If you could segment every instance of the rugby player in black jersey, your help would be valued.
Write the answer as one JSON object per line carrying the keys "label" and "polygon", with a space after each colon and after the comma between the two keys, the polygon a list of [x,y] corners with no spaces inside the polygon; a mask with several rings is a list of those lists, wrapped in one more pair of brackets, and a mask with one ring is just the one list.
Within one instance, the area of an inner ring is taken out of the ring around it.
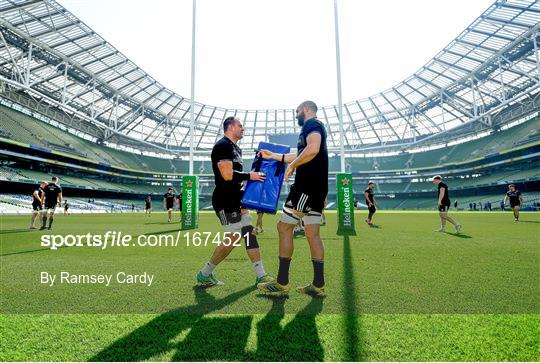
{"label": "rugby player in black jersey", "polygon": [[514,217],[514,221],[517,222],[519,221],[519,214],[522,202],[523,202],[523,198],[520,191],[516,189],[515,185],[511,183],[508,187],[509,189],[506,193],[504,200],[504,204],[505,206],[509,200],[510,204]]}
{"label": "rugby player in black jersey", "polygon": [[33,211],[32,213],[30,229],[36,229],[35,222],[37,217],[41,215],[43,209],[44,199],[44,189],[48,183],[42,180],[38,187],[33,191],[32,198],[32,207]]}
{"label": "rugby player in black jersey", "polygon": [[271,293],[287,293],[289,289],[289,269],[294,248],[293,243],[293,230],[300,220],[303,221],[306,237],[309,243],[314,274],[312,283],[296,288],[297,292],[317,296],[325,296],[324,265],[324,246],[320,236],[320,226],[328,190],[328,154],[326,141],[327,135],[323,123],[316,118],[317,106],[313,101],[305,101],[296,108],[296,116],[298,123],[302,128],[298,139],[297,152],[288,154],[279,154],[265,150],[261,150],[261,156],[268,159],[278,160],[289,164],[285,172],[286,181],[296,171],[295,179],[285,203],[277,228],[279,233],[279,264],[277,280],[265,283],[259,283],[258,288],[264,292]]}
{"label": "rugby player in black jersey", "polygon": [[441,224],[440,228],[435,232],[445,232],[446,222],[449,222],[454,225],[457,233],[461,232],[462,225],[458,223],[448,216],[448,211],[451,204],[449,194],[448,186],[442,182],[442,178],[440,175],[436,175],[432,179],[438,190],[437,194],[438,196],[438,207]]}
{"label": "rugby player in black jersey", "polygon": [[54,215],[57,205],[62,205],[62,190],[58,183],[58,178],[53,175],[52,181],[45,186],[44,191],[45,196],[44,199],[44,209],[42,217],[42,224],[40,230],[46,229],[46,223],[48,218],[49,222],[48,229],[51,230],[54,219]]}
{"label": "rugby player in black jersey", "polygon": [[216,266],[226,258],[243,236],[245,240],[246,251],[253,265],[256,276],[256,283],[274,281],[272,277],[265,272],[261,259],[260,250],[248,210],[241,208],[240,204],[242,196],[242,190],[243,182],[248,180],[259,181],[264,181],[265,177],[263,173],[253,171],[243,172],[242,152],[237,143],[243,136],[244,130],[240,118],[231,116],[226,118],[223,123],[224,137],[215,144],[211,153],[212,166],[215,182],[215,187],[212,197],[212,206],[224,230],[224,239],[215,249],[209,260],[196,276],[197,282],[202,286],[224,285],[216,277],[213,272]]}
{"label": "rugby player in black jersey", "polygon": [[167,191],[168,192],[164,194],[163,201],[164,206],[167,211],[168,215],[168,223],[171,223],[172,219],[172,214],[174,207],[174,206],[177,201],[176,194],[175,196],[173,188],[169,187]]}
{"label": "rugby player in black jersey", "polygon": [[365,221],[368,225],[372,226],[373,225],[372,220],[373,216],[376,212],[376,203],[373,190],[375,187],[375,183],[371,182],[369,182],[367,188],[364,193],[365,195],[366,204],[368,207],[368,217]]}

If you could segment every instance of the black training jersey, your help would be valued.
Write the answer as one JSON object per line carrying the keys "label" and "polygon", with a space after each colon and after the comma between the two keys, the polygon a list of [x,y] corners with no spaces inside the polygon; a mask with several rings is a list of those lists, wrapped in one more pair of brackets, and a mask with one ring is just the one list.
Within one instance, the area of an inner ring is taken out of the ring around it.
{"label": "black training jersey", "polygon": [[369,206],[370,203],[374,204],[374,193],[372,189],[371,188],[367,188],[365,191],[365,193],[368,193],[368,198],[366,198],[366,202]]}
{"label": "black training jersey", "polygon": [[510,203],[510,204],[515,205],[520,204],[520,200],[521,192],[518,190],[514,190],[516,191],[509,191],[505,194],[509,197]]}
{"label": "black training jersey", "polygon": [[[33,203],[36,204],[41,204],[41,198],[44,192],[44,190],[40,187],[39,187],[32,193],[33,199]],[[37,191],[37,200],[35,194]]]}
{"label": "black training jersey", "polygon": [[241,149],[227,137],[222,137],[214,146],[211,153],[212,169],[214,174],[215,184],[215,192],[224,193],[224,195],[229,192],[238,193],[242,186],[242,182],[226,181],[222,176],[218,167],[218,162],[228,160],[233,163],[233,170],[239,171],[243,171],[243,165]]}
{"label": "black training jersey", "polygon": [[319,151],[315,157],[312,160],[305,164],[301,165],[296,169],[295,184],[300,190],[304,190],[321,192],[326,194],[328,190],[328,155],[326,139],[327,135],[324,126],[319,120],[313,118],[306,121],[302,128],[301,132],[298,139],[297,149],[299,154],[304,150],[307,145],[307,136],[315,131],[321,135],[321,143]]}
{"label": "black training jersey", "polygon": [[438,185],[437,190],[438,188],[437,197],[438,199],[440,195],[440,189],[443,188],[445,189],[444,194],[442,200],[442,204],[444,205],[448,205],[452,204],[450,202],[448,186],[445,183],[441,182]]}
{"label": "black training jersey", "polygon": [[50,205],[56,204],[58,199],[59,194],[63,191],[62,190],[60,186],[54,183],[50,183],[45,187],[44,191],[45,195],[45,202]]}
{"label": "black training jersey", "polygon": [[174,202],[175,195],[172,193],[165,193],[164,196],[164,198],[166,201],[167,206],[172,206]]}

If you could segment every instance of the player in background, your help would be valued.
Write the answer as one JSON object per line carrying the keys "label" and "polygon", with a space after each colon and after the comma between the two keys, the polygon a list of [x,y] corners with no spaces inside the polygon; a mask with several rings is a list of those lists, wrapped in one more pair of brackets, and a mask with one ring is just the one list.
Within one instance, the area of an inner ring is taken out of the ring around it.
{"label": "player in background", "polygon": [[504,203],[503,208],[508,202],[509,201],[510,202],[510,206],[513,212],[514,217],[514,221],[517,222],[519,221],[519,214],[521,206],[523,202],[523,198],[521,192],[517,190],[514,184],[510,184],[508,187],[509,190],[507,191],[504,199]]}
{"label": "player in background", "polygon": [[51,230],[54,219],[54,215],[56,208],[57,204],[62,205],[62,190],[58,183],[58,178],[53,175],[52,181],[45,186],[44,191],[44,211],[42,217],[42,224],[40,230],[45,230],[48,218],[49,222],[48,229]]}
{"label": "player in background", "polygon": [[145,215],[150,216],[151,214],[152,206],[152,202],[151,197],[149,194],[145,199]]}
{"label": "player in background", "polygon": [[32,213],[30,229],[36,229],[35,222],[38,216],[41,216],[44,202],[44,189],[48,183],[42,180],[38,187],[33,191],[32,198],[32,207],[33,211]]}
{"label": "player in background", "polygon": [[445,232],[446,222],[449,222],[454,225],[457,233],[459,233],[462,227],[462,225],[458,223],[448,216],[448,211],[451,204],[449,194],[448,186],[442,182],[442,177],[439,175],[435,175],[432,180],[437,187],[438,191],[438,206],[439,214],[441,222],[441,227],[435,232]]}
{"label": "player in background", "polygon": [[69,215],[69,206],[70,206],[67,200],[65,200],[64,203],[64,215]]}
{"label": "player in background", "polygon": [[172,219],[172,214],[174,206],[177,202],[177,199],[174,193],[173,187],[169,187],[167,191],[164,195],[163,198],[163,202],[164,206],[167,211],[168,215],[168,223],[171,223]]}
{"label": "player in background", "polygon": [[180,191],[177,197],[178,211],[179,209],[180,217],[180,223],[182,220],[182,212],[183,208],[182,201],[183,195],[182,191]]}
{"label": "player in background", "polygon": [[257,211],[257,215],[256,228],[256,235],[261,234],[264,232],[263,225],[263,220],[264,212],[262,211]]}
{"label": "player in background", "polygon": [[375,187],[375,183],[371,182],[369,182],[367,188],[364,193],[367,206],[368,206],[368,216],[366,220],[365,221],[369,226],[373,226],[372,218],[376,212],[376,208],[377,204],[375,199],[373,190]]}

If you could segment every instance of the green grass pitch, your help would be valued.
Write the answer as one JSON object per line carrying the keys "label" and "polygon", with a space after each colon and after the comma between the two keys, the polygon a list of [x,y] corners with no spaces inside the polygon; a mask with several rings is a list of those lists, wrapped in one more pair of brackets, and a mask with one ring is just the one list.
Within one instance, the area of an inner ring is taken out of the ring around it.
{"label": "green grass pitch", "polygon": [[[122,214],[57,216],[52,231],[28,231],[29,216],[2,216],[0,233],[1,310],[0,319],[0,361],[115,360],[222,360],[271,360],[472,361],[540,361],[540,213],[522,213],[522,221],[514,223],[511,213],[450,213],[464,225],[461,235],[433,232],[439,225],[438,214],[429,212],[379,212],[374,218],[379,228],[370,228],[362,222],[365,212],[356,212],[357,237],[336,237],[336,214],[329,211],[327,225],[320,229],[326,249],[325,263],[327,298],[315,299],[292,292],[288,298],[271,298],[260,294],[254,288],[254,272],[243,247],[237,248],[215,271],[225,286],[206,289],[194,288],[194,276],[210,256],[213,246],[187,247],[183,239],[178,247],[119,247],[102,250],[95,247],[67,247],[52,251],[39,245],[42,234],[95,234],[114,229],[134,236],[176,234],[177,224],[167,224],[165,214]],[[57,285],[50,288],[39,283],[40,271],[83,273],[148,272],[156,275],[153,285]],[[264,215],[264,233],[259,238],[266,270],[275,274],[277,267],[277,216]],[[295,252],[291,267],[291,286],[311,282],[312,271],[307,240],[295,239]],[[202,212],[199,231],[220,232],[215,215]]]}

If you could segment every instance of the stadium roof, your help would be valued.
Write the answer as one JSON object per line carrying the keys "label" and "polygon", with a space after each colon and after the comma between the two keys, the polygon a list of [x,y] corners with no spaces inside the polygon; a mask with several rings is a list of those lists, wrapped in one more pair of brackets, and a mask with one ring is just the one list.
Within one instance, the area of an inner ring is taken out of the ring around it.
{"label": "stadium roof", "polygon": [[[190,100],[172,91],[148,74],[66,9],[53,0],[0,0],[0,97],[31,108],[105,142],[142,148],[149,145],[172,151],[185,150],[189,147],[189,122]],[[507,106],[537,93],[540,85],[540,67],[538,57],[540,42],[540,2],[531,0],[499,0],[494,3],[460,34],[414,74],[389,89],[368,97],[346,102],[343,108],[346,150],[359,151],[379,146],[418,142],[470,123],[478,122],[490,125],[492,115]],[[223,116],[235,114],[243,119],[247,131],[241,146],[252,148],[271,134],[290,134],[298,131],[293,109],[233,109],[196,103],[196,148],[208,150],[220,135]],[[329,148],[335,150],[339,147],[337,105],[323,106],[318,116],[326,125],[329,132]]]}

